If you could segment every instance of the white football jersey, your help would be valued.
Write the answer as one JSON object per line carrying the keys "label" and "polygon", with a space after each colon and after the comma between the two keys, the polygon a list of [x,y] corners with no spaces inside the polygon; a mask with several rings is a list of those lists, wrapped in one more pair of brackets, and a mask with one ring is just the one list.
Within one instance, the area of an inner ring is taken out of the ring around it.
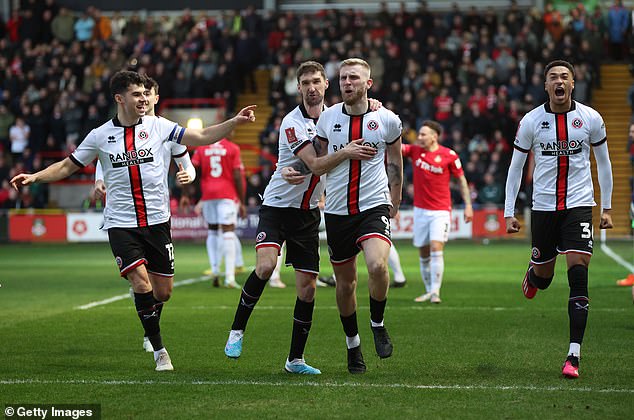
{"label": "white football jersey", "polygon": [[392,144],[401,137],[402,125],[399,117],[389,110],[381,108],[376,111],[369,111],[362,115],[348,115],[342,103],[338,103],[322,113],[316,127],[318,137],[328,141],[328,153],[337,153],[351,141],[363,138],[364,144],[374,147],[379,152],[370,160],[346,160],[327,173],[326,184],[326,196],[325,213],[344,215],[355,214],[385,204],[392,205],[385,165],[386,144]]}
{"label": "white football jersey", "polygon": [[75,151],[70,155],[70,159],[81,168],[91,163],[97,157],[103,168],[107,199],[104,215],[104,229],[115,227],[142,227],[164,223],[170,219],[169,200],[169,189],[167,183],[167,164],[171,156],[170,149],[164,146],[163,142],[170,141],[179,143],[186,129],[176,123],[160,117],[143,116],[135,126],[123,127],[116,117],[90,132]]}
{"label": "white football jersey", "polygon": [[278,161],[277,166],[265,190],[263,204],[271,207],[297,208],[306,210],[315,208],[324,191],[324,183],[321,178],[311,174],[307,176],[303,183],[298,185],[291,185],[282,178],[281,169],[285,167],[292,167],[305,165],[296,154],[305,147],[312,147],[316,132],[315,127],[315,120],[308,115],[303,105],[300,105],[287,114],[282,121],[279,132]]}
{"label": "white football jersey", "polygon": [[589,155],[591,146],[598,146],[607,140],[604,121],[598,111],[573,100],[571,109],[565,113],[553,113],[547,103],[534,109],[525,115],[520,122],[513,146],[520,151],[526,153],[533,149],[535,160],[535,167],[533,177],[533,210],[542,211],[552,211],[578,207],[595,205]]}
{"label": "white football jersey", "polygon": [[[188,152],[187,146],[170,141],[164,144],[164,147],[167,148],[168,152],[165,156],[165,164],[168,172],[171,163],[170,156],[175,159],[180,158],[185,156]],[[97,163],[95,173],[95,180],[103,180],[103,170],[100,162],[98,160]],[[164,181],[167,182],[167,179]]]}

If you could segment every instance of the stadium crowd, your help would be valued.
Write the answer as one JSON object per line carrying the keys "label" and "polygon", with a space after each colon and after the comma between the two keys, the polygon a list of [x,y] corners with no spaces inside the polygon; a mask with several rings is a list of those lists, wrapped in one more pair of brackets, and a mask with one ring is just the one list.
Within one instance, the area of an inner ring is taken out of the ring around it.
{"label": "stadium crowd", "polygon": [[[522,10],[512,1],[506,11],[463,9],[455,2],[448,12],[429,11],[424,2],[415,10],[389,11],[384,2],[376,15],[357,10],[326,9],[314,14],[268,11],[261,14],[252,7],[239,11],[228,11],[216,16],[184,10],[179,16],[106,14],[93,7],[71,11],[52,0],[23,0],[6,21],[0,21],[0,208],[29,207],[42,208],[48,206],[48,186],[36,185],[19,195],[9,187],[8,181],[15,173],[38,170],[72,151],[88,132],[113,116],[113,103],[108,91],[108,80],[115,71],[126,68],[149,74],[159,83],[161,98],[224,97],[230,114],[234,111],[237,96],[242,92],[256,90],[254,72],[258,68],[270,68],[269,100],[274,110],[260,140],[262,150],[276,156],[280,120],[297,102],[296,64],[311,58],[324,64],[330,83],[325,103],[334,104],[340,100],[337,79],[338,62],[347,57],[364,57],[371,65],[374,85],[369,94],[402,117],[405,142],[415,141],[417,129],[426,118],[440,121],[444,130],[442,143],[460,153],[475,205],[500,205],[503,201],[503,184],[512,150],[512,141],[517,125],[524,113],[546,100],[542,77],[544,63],[558,57],[576,64],[574,99],[584,103],[590,102],[593,87],[600,83],[598,63],[603,59],[622,60],[630,55],[626,35],[631,13],[618,0],[608,9],[586,10],[581,3],[564,15],[547,3],[545,10]],[[248,177],[248,203],[256,206],[272,172],[273,162],[263,157],[260,170]],[[407,181],[404,186],[403,204],[412,204],[413,188]],[[458,185],[452,185],[454,203],[461,203]],[[411,180],[411,167],[405,165],[406,180]],[[92,177],[89,170],[77,176]]]}

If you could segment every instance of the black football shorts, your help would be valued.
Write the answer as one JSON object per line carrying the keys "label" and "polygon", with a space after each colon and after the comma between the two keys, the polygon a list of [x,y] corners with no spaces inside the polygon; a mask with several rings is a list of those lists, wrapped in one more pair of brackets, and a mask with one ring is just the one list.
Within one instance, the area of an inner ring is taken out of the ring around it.
{"label": "black football shorts", "polygon": [[319,209],[304,210],[296,208],[282,208],[262,205],[259,212],[259,220],[256,238],[256,250],[262,247],[274,247],[280,250],[284,242],[286,242],[286,254],[285,265],[291,265],[297,270],[319,273],[319,226],[321,218]]}
{"label": "black football shorts", "polygon": [[145,264],[148,272],[159,276],[170,277],[174,276],[174,250],[171,237],[170,222],[166,222],[161,224],[144,227],[130,228],[112,228],[108,229],[109,242],[114,256],[122,277],[124,277],[136,267]]}
{"label": "black football shorts", "polygon": [[532,250],[531,261],[535,264],[542,264],[552,261],[558,254],[577,253],[592,255],[593,249],[593,238],[592,207],[579,207],[564,210],[552,211],[531,211]]}
{"label": "black football shorts", "polygon": [[333,264],[345,262],[356,255],[361,249],[361,244],[364,240],[374,237],[380,238],[385,240],[391,245],[391,236],[389,210],[389,205],[381,205],[353,215],[345,215],[325,214],[325,218],[328,247],[331,261]]}

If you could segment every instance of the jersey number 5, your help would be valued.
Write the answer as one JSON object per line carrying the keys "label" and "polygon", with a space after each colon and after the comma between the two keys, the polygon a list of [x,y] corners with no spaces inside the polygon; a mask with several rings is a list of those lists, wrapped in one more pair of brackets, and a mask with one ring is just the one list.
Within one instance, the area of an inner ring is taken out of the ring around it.
{"label": "jersey number 5", "polygon": [[209,157],[210,161],[210,176],[214,178],[218,178],[222,175],[223,169],[221,163],[221,156],[213,155]]}

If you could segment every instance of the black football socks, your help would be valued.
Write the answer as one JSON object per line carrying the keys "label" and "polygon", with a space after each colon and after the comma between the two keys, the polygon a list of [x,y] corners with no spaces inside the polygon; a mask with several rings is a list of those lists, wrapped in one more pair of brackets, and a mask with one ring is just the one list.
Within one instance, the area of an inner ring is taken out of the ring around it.
{"label": "black football socks", "polygon": [[570,343],[582,343],[587,322],[589,309],[588,286],[588,268],[581,265],[574,265],[568,271],[568,278],[570,289],[568,308],[570,327]]}
{"label": "black football socks", "polygon": [[147,336],[151,343],[155,351],[161,350],[163,347],[160,331],[160,318],[163,302],[158,302],[154,297],[152,291],[145,293],[134,293],[136,310],[145,332],[145,336]]}
{"label": "black football socks", "polygon": [[302,358],[311,327],[314,305],[314,300],[311,302],[306,302],[297,298],[294,310],[292,336],[289,357],[289,361]]}
{"label": "black football socks", "polygon": [[266,285],[267,281],[259,278],[256,274],[254,269],[249,276],[245,284],[242,289],[239,303],[237,308],[232,326],[232,330],[245,330],[248,320]]}

